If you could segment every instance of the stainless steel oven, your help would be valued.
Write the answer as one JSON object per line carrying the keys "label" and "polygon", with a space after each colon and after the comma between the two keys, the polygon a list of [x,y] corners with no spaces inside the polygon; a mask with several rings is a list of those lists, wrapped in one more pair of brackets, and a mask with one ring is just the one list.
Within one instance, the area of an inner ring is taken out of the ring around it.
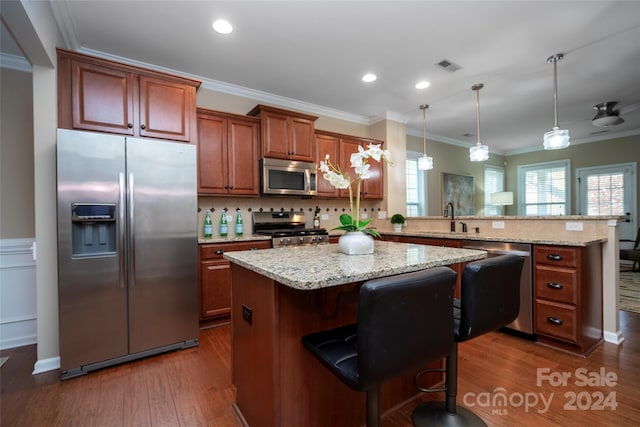
{"label": "stainless steel oven", "polygon": [[269,211],[271,212],[252,212],[254,234],[268,235],[272,237],[272,247],[292,246],[316,244],[328,243],[329,239],[328,232],[322,228],[306,228],[306,221],[304,212]]}

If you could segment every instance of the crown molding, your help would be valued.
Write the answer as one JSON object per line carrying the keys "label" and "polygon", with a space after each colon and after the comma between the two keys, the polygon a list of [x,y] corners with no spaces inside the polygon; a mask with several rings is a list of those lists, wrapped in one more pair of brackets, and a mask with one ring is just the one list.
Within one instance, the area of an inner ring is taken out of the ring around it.
{"label": "crown molding", "polygon": [[371,120],[367,117],[362,115],[354,114],[273,94],[220,81],[186,73],[179,71],[118,56],[95,50],[85,48],[81,48],[77,50],[82,53],[140,67],[175,75],[179,75],[192,79],[196,79],[202,81],[201,87],[206,89],[251,99],[261,102],[280,107],[303,111],[309,113],[356,123],[358,124],[371,125]]}
{"label": "crown molding", "polygon": [[25,58],[21,56],[4,53],[0,53],[0,68],[5,68],[14,70],[18,71],[27,72],[31,73],[33,69],[31,64]]}
{"label": "crown molding", "polygon": [[56,22],[61,33],[66,47],[72,50],[79,50],[81,46],[70,10],[69,9],[68,0],[62,1],[50,1],[50,5]]}

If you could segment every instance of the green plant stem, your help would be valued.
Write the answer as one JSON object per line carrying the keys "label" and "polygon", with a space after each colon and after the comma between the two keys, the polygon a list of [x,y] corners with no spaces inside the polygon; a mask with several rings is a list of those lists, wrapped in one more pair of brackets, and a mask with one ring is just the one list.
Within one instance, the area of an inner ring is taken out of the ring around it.
{"label": "green plant stem", "polygon": [[360,203],[360,193],[361,179],[358,178],[357,181],[356,202],[356,227],[360,227],[359,215],[360,215],[359,209]]}

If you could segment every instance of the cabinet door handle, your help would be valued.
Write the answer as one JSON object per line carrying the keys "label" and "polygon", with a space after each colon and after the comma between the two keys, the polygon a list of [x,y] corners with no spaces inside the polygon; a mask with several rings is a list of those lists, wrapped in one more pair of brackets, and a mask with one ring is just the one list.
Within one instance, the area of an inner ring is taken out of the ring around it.
{"label": "cabinet door handle", "polygon": [[559,325],[558,326],[563,324],[563,321],[560,319],[553,317],[547,317],[547,321],[552,324],[557,325]]}
{"label": "cabinet door handle", "polygon": [[559,283],[551,282],[547,282],[547,287],[549,288],[558,290],[563,289],[563,285]]}
{"label": "cabinet door handle", "polygon": [[128,123],[127,126],[129,129],[133,128],[133,124],[132,123]]}
{"label": "cabinet door handle", "polygon": [[224,252],[224,250],[216,250],[215,253],[217,255],[222,255]]}
{"label": "cabinet door handle", "polygon": [[563,260],[563,257],[561,255],[555,254],[548,254],[547,257],[547,259],[555,261],[559,261]]}
{"label": "cabinet door handle", "polygon": [[145,130],[146,128],[147,127],[143,124],[140,126],[142,130]]}

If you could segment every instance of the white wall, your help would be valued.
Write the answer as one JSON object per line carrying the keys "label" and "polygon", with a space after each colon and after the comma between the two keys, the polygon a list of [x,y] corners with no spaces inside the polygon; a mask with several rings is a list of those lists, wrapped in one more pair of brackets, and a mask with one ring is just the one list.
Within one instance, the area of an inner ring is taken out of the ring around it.
{"label": "white wall", "polygon": [[0,243],[0,349],[4,349],[33,344],[37,343],[36,330],[36,284],[35,263],[32,256],[33,239],[2,239]]}

